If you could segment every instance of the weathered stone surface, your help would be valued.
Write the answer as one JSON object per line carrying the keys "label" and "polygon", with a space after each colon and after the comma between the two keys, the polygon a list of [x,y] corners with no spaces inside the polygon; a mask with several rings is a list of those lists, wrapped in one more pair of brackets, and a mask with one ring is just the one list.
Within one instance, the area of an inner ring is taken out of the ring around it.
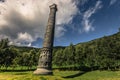
{"label": "weathered stone surface", "polygon": [[43,68],[38,68],[35,72],[34,70],[34,74],[39,75],[52,75],[53,74],[52,70],[50,70]]}
{"label": "weathered stone surface", "polygon": [[47,26],[45,35],[44,39],[43,48],[42,48],[38,63],[38,66],[36,71],[34,71],[34,74],[39,74],[48,75],[52,74],[52,51],[53,45],[54,35],[55,21],[56,16],[57,6],[58,5],[54,4],[50,6],[50,12]]}

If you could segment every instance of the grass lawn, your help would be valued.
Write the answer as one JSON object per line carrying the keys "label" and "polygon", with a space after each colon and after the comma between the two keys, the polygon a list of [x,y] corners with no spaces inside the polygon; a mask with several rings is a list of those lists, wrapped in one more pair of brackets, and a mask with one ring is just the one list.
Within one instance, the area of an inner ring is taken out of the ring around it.
{"label": "grass lawn", "polygon": [[46,76],[38,75],[40,76],[36,75],[35,74],[34,76],[32,71],[20,72],[0,72],[0,80],[120,80],[120,71],[113,71],[115,72],[111,71],[94,71],[88,72],[74,71],[64,71],[54,70],[54,75],[52,76]]}

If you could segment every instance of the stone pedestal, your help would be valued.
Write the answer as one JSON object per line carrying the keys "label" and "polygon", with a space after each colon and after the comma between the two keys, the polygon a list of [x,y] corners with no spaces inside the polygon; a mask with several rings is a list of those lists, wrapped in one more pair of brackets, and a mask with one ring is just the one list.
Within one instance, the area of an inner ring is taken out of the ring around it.
{"label": "stone pedestal", "polygon": [[44,74],[42,75],[52,74],[52,49],[48,48],[42,48],[41,50],[41,54],[40,54],[38,66],[36,71],[34,71],[34,74]]}
{"label": "stone pedestal", "polygon": [[33,74],[40,75],[52,75],[53,74],[52,70],[47,69],[43,68],[37,68],[37,70],[33,72],[35,73]]}
{"label": "stone pedestal", "polygon": [[39,74],[44,75],[52,75],[53,74],[52,71],[52,51],[54,38],[54,34],[55,22],[56,13],[57,9],[57,5],[55,4],[54,4],[50,6],[50,12],[47,26],[45,35],[44,39],[43,48],[41,49],[41,53],[39,59],[37,70],[34,71],[34,74],[38,74],[39,76]]}

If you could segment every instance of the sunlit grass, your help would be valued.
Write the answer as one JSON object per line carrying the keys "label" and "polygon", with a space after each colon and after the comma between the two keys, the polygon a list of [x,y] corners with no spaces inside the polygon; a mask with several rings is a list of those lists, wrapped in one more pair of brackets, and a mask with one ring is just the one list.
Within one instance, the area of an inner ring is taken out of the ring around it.
{"label": "sunlit grass", "polygon": [[33,71],[19,72],[0,72],[0,80],[120,80],[120,71],[113,71],[115,72],[111,71],[93,71],[89,72],[75,71],[64,71],[54,70],[54,75],[50,76],[37,75],[33,75]]}

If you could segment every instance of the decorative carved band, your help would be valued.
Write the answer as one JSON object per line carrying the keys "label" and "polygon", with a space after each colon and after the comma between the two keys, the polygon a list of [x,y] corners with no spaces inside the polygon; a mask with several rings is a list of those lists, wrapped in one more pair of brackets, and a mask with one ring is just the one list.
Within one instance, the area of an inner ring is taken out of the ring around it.
{"label": "decorative carved band", "polygon": [[39,59],[39,63],[38,67],[51,68],[50,64],[51,66],[52,56],[52,48],[43,47],[41,50],[40,58]]}

